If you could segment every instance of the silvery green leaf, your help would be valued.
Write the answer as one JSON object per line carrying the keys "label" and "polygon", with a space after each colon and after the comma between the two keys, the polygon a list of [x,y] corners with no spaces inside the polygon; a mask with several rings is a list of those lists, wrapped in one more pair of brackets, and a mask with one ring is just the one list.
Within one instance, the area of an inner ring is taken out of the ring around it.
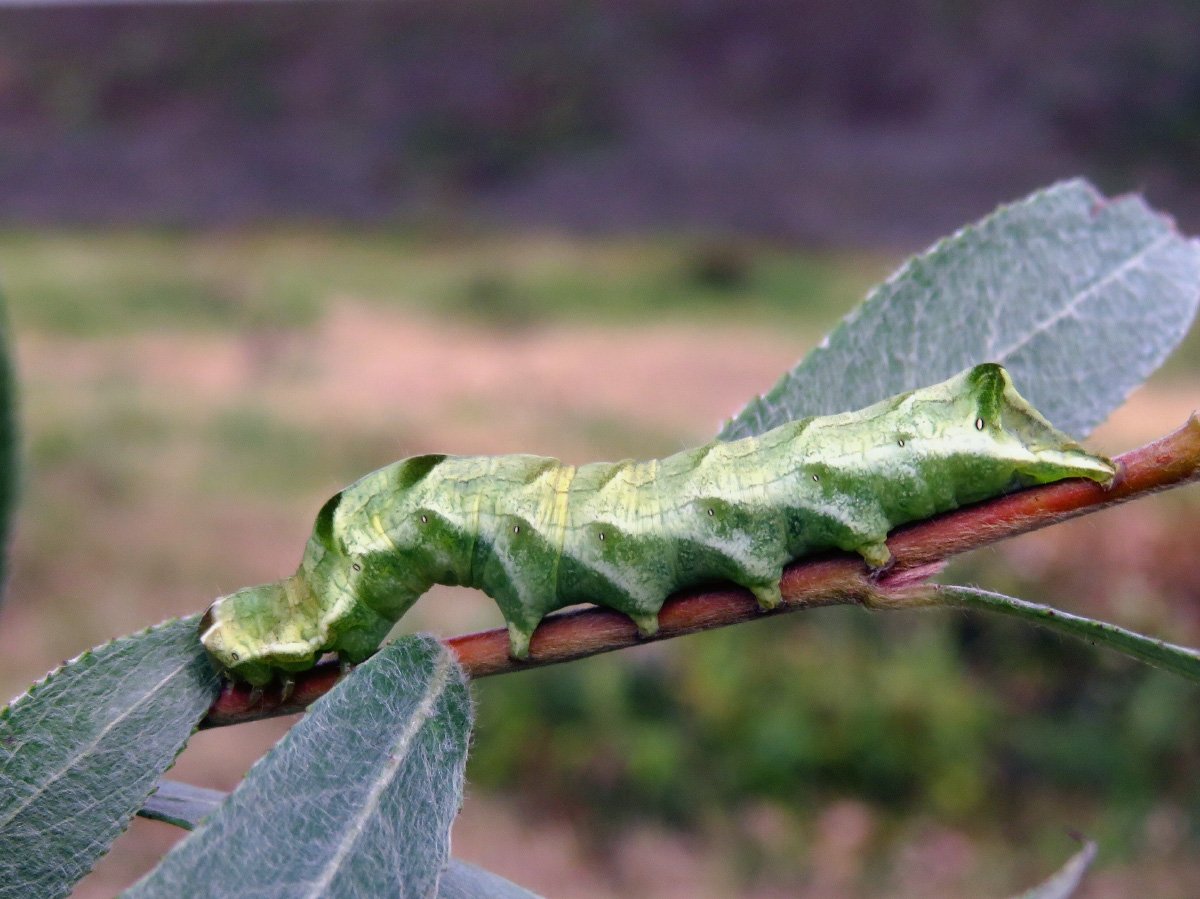
{"label": "silvery green leaf", "polygon": [[1133,195],[1107,200],[1084,180],[1062,182],[997,211],[908,261],[763,397],[754,399],[720,431],[722,440],[758,434],[792,419],[857,409],[894,394],[934,382],[980,362],[997,362],[1007,367],[1021,393],[1060,429],[1080,438],[1088,434],[1155,370],[1186,335],[1200,301],[1200,242],[1180,236],[1172,221]]}
{"label": "silvery green leaf", "polygon": [[443,874],[438,887],[437,899],[538,899],[537,895],[519,886],[484,869],[453,859]]}
{"label": "silvery green leaf", "polygon": [[[227,793],[164,778],[138,815],[171,824],[192,831],[228,797]],[[461,861],[452,859],[443,872],[438,884],[437,899],[537,899],[536,895],[489,871]]]}
{"label": "silvery green leaf", "polygon": [[216,696],[218,681],[196,636],[197,617],[170,622],[87,652],[53,672],[0,713],[0,897],[65,896],[128,825]]}
{"label": "silvery green leaf", "polygon": [[153,871],[126,893],[135,897],[206,895],[268,897],[423,897],[431,895],[448,860],[449,829],[461,802],[466,754],[471,725],[471,706],[465,678],[452,655],[433,638],[414,636],[399,639],[379,652],[312,706],[308,714],[249,773],[239,788]]}
{"label": "silvery green leaf", "polygon": [[1069,899],[1079,887],[1096,854],[1097,845],[1089,840],[1061,869],[1041,884],[1021,894],[1015,899]]}
{"label": "silvery green leaf", "polygon": [[192,831],[225,800],[228,794],[221,791],[172,780],[162,779],[154,792],[149,797],[138,815],[153,820],[158,820]]}

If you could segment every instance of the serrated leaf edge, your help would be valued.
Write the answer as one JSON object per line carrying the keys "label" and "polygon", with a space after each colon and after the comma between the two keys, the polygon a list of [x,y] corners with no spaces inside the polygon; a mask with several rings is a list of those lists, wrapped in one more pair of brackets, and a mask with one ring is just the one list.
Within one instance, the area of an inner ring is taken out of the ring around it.
{"label": "serrated leaf edge", "polygon": [[[136,632],[111,639],[105,643],[88,649],[52,669],[21,694],[9,702],[0,712],[0,723],[7,720],[18,707],[29,700],[53,678],[69,667],[86,661],[102,651],[119,643],[132,641],[170,626],[199,616],[193,615],[167,619]],[[151,781],[151,787],[131,805],[130,810],[116,819],[117,831],[113,837],[113,842],[128,830],[134,818],[157,787],[159,777]],[[172,768],[200,725],[198,720],[189,733],[187,738],[183,740],[168,764],[158,773],[160,777]],[[94,857],[88,866],[80,871],[76,884],[93,871],[101,859],[108,853],[106,849]],[[170,676],[175,676],[187,665],[183,665]],[[5,823],[14,819],[15,814],[6,819]],[[21,808],[28,807],[26,802]]]}
{"label": "serrated leaf edge", "polygon": [[133,641],[177,623],[185,622],[190,618],[198,618],[198,614],[167,619],[136,632],[113,638],[104,643],[87,649],[75,656],[60,663],[30,685],[26,690],[9,701],[0,711],[0,724],[8,719],[12,713],[25,703],[54,678],[68,668],[86,662],[99,653],[118,644]]}

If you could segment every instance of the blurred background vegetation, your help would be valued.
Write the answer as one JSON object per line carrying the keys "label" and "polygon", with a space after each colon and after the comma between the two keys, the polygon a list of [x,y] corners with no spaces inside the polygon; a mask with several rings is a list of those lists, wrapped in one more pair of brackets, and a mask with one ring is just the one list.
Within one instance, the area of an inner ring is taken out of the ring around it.
{"label": "blurred background vegetation", "polygon": [[[63,658],[293,567],[320,502],[366,470],[421,451],[550,453],[573,461],[662,454],[712,437],[721,421],[785,370],[908,252],[1038,185],[1082,171],[1110,190],[1141,189],[1194,231],[1200,221],[1195,155],[1200,141],[1200,16],[1189,3],[891,3],[660,3],[287,4],[0,9],[0,285],[8,301],[22,396],[25,468],[9,595],[0,616],[0,684],[10,697]],[[1195,687],[1137,664],[1007,622],[959,613],[876,615],[843,608],[774,619],[551,669],[480,682],[468,801],[455,831],[455,853],[551,896],[999,896],[1040,879],[1070,851],[1069,828],[1099,839],[1103,854],[1085,896],[1192,896],[1200,879],[1200,708]],[[1194,562],[1200,495],[1191,488],[1024,538],[961,562],[953,575],[1186,642],[1200,644],[1200,576]],[[1197,335],[1092,441],[1120,452],[1178,425],[1200,401]],[[177,769],[178,777],[229,790],[287,721],[198,734]],[[140,820],[77,895],[107,896],[155,861],[179,832]],[[447,588],[423,600],[403,624],[449,634],[499,623],[485,597]]]}

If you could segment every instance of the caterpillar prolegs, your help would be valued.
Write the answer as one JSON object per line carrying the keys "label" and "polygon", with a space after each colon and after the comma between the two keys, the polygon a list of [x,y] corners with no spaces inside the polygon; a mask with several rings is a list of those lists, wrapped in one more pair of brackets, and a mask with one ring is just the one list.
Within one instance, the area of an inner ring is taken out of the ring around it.
{"label": "caterpillar prolegs", "polygon": [[1059,431],[1018,394],[1004,368],[985,363],[936,385],[895,396],[860,411],[794,421],[759,436],[687,450],[658,460],[568,465],[547,457],[422,455],[397,462],[369,474],[328,501],[320,511],[297,573],[280,581],[238,591],[215,601],[201,621],[202,641],[217,664],[232,677],[263,685],[279,673],[306,670],[326,651],[356,662],[373,653],[398,618],[434,583],[479,587],[496,601],[507,623],[513,657],[527,658],[532,633],[547,613],[581,601],[597,603],[629,615],[644,636],[655,633],[664,598],[680,588],[720,579],[750,589],[765,610],[779,605],[781,569],[791,560],[822,549],[858,552],[874,568],[890,561],[885,537],[894,527],[1027,486],[1076,476],[1110,484],[1116,471],[1109,460],[1089,453]]}

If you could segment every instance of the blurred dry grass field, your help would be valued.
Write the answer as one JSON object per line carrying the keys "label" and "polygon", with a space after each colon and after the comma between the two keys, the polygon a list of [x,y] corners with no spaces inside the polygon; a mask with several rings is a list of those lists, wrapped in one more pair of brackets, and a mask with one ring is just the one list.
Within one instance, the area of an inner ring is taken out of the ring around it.
{"label": "blurred dry grass field", "polygon": [[[583,242],[553,238],[431,237],[294,231],[210,236],[127,234],[0,234],[0,278],[9,299],[27,453],[11,580],[0,622],[0,688],[11,697],[65,657],[168,617],[199,611],[218,593],[278,576],[294,567],[319,503],[353,478],[397,458],[426,451],[544,453],[574,460],[659,455],[710,438],[721,420],[786,370],[889,267],[877,257],[799,254],[781,248],[682,240]],[[719,848],[721,826],[681,832],[651,821],[599,847],[565,815],[538,820],[508,794],[475,789],[455,830],[455,852],[551,896],[713,896],[972,895],[1036,880],[1042,851],[1065,856],[1067,843],[1015,857],[1023,835],[926,815],[895,825],[852,795],[825,802],[805,828],[808,854],[781,875],[756,878],[755,862]],[[1061,603],[1183,642],[1200,643],[1200,579],[1185,522],[1200,523],[1200,500],[1192,489],[1012,542],[976,566],[1011,584],[1048,584]],[[1144,811],[1145,840],[1105,866],[1084,896],[1185,896],[1200,877],[1186,811],[1165,800]],[[1106,451],[1130,448],[1179,425],[1200,402],[1197,359],[1183,359],[1139,392],[1092,441]],[[225,789],[288,727],[286,721],[198,734],[174,771],[178,778]],[[108,896],[152,864],[182,832],[140,819],[76,895]],[[403,627],[451,634],[500,623],[492,604],[470,591],[439,588],[406,618]],[[738,825],[769,846],[790,828],[770,803],[737,811]]]}

